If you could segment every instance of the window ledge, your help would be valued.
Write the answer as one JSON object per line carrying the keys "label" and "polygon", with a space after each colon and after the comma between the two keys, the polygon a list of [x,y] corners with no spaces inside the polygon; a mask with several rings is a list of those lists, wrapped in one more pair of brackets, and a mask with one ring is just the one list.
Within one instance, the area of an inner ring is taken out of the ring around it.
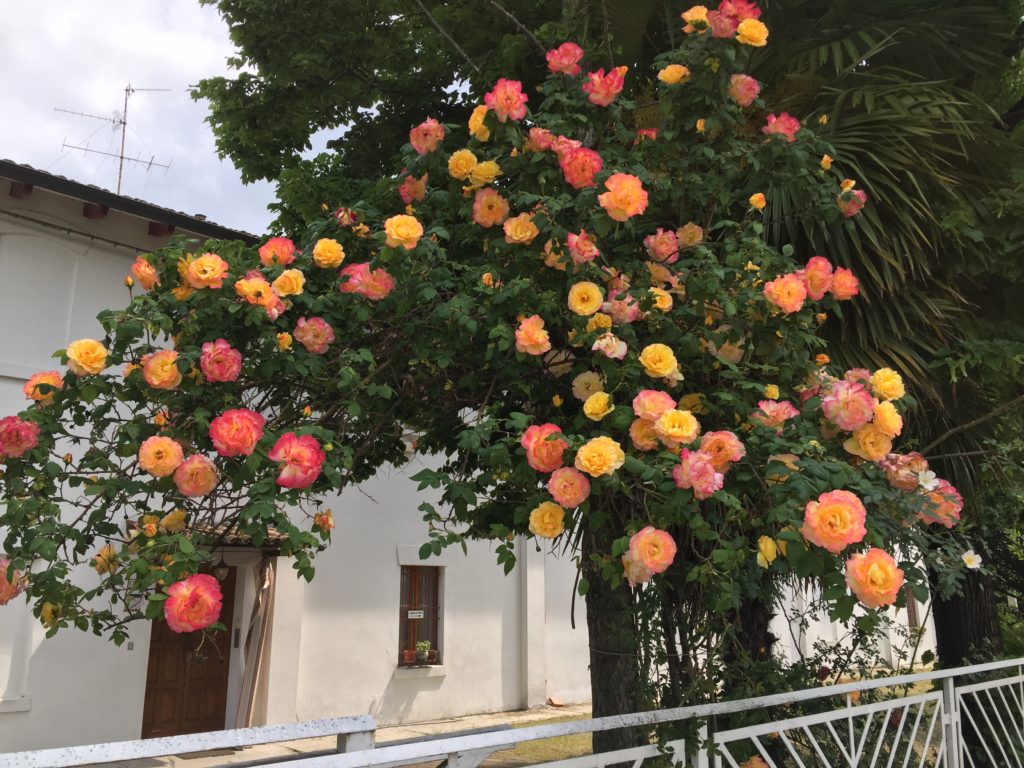
{"label": "window ledge", "polygon": [[447,674],[447,668],[443,665],[436,664],[432,665],[397,667],[394,671],[394,678],[400,680],[405,680],[435,678],[444,678]]}
{"label": "window ledge", "polygon": [[31,710],[32,704],[32,698],[29,696],[21,696],[23,697],[0,698],[0,714],[8,713],[27,712]]}

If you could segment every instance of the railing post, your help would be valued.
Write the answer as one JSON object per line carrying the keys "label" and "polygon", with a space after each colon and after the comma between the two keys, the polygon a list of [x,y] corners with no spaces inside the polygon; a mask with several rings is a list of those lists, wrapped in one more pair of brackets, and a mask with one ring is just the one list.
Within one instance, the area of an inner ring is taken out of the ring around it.
{"label": "railing post", "polygon": [[690,764],[693,768],[710,768],[709,755],[711,746],[709,742],[709,735],[707,722],[699,727],[695,740],[697,748],[693,754]]}
{"label": "railing post", "polygon": [[943,678],[943,692],[942,696],[943,712],[943,725],[945,733],[945,758],[944,763],[947,768],[961,768],[961,751],[960,716],[957,699],[954,676]]}
{"label": "railing post", "polygon": [[337,753],[353,752],[367,750],[374,748],[375,742],[375,731],[360,731],[356,732],[337,734]]}

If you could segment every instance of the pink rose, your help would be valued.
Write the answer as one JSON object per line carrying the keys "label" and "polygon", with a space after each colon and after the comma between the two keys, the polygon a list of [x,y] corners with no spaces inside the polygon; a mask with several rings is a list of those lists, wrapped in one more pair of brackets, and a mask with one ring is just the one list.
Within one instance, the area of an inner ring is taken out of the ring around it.
{"label": "pink rose", "polygon": [[592,236],[588,234],[585,230],[581,230],[579,234],[571,233],[567,235],[567,243],[569,251],[574,263],[578,265],[590,262],[600,256],[600,252]]}
{"label": "pink rose", "polygon": [[755,101],[759,94],[760,90],[760,84],[756,79],[745,74],[736,74],[731,76],[729,92],[731,96],[737,103],[741,107],[748,107]]}
{"label": "pink rose", "polygon": [[831,286],[830,291],[833,297],[837,300],[847,300],[851,299],[859,294],[859,280],[853,275],[852,271],[846,268],[839,267],[835,269]]}
{"label": "pink rose", "polygon": [[295,245],[289,238],[283,237],[273,237],[261,246],[258,253],[262,264],[265,266],[286,266],[295,260]]}
{"label": "pink rose", "polygon": [[692,452],[684,447],[680,455],[680,462],[673,470],[673,478],[677,487],[693,490],[696,499],[701,500],[709,498],[724,486],[724,475],[715,469],[711,455],[700,450]]}
{"label": "pink rose", "polygon": [[241,372],[242,362],[242,356],[240,352],[232,347],[225,339],[221,338],[213,342],[203,343],[200,361],[200,368],[205,378],[211,382],[231,382],[236,381]]}
{"label": "pink rose", "polygon": [[356,293],[374,301],[378,301],[387,297],[395,287],[395,278],[385,270],[381,268],[371,270],[369,263],[353,263],[345,267],[339,272],[343,280],[339,289],[344,293]]}
{"label": "pink rose", "polygon": [[542,355],[551,350],[550,338],[543,319],[538,315],[534,315],[522,319],[515,333],[516,348],[519,352],[535,356]]}
{"label": "pink rose", "polygon": [[643,563],[633,557],[631,551],[627,551],[621,558],[625,575],[631,587],[635,587],[643,583],[649,582],[653,577],[653,572],[644,566]]}
{"label": "pink rose", "polygon": [[799,416],[799,411],[788,401],[763,400],[758,403],[758,409],[750,417],[752,421],[763,426],[776,428],[780,433],[784,423],[788,420]]}
{"label": "pink rose", "polygon": [[288,488],[303,489],[312,485],[320,474],[327,456],[314,436],[306,435],[298,436],[291,431],[282,435],[276,442],[268,454],[270,460],[282,464],[276,481],[278,485]]}
{"label": "pink rose", "polygon": [[606,74],[603,68],[587,74],[587,80],[582,84],[582,89],[592,103],[599,106],[607,106],[611,104],[624,87],[624,77],[628,68],[623,66],[613,68]]}
{"label": "pink rose", "polygon": [[533,127],[529,130],[526,148],[529,151],[534,151],[539,152],[551,149],[555,141],[555,137],[549,130],[538,127]]}
{"label": "pink rose", "polygon": [[646,389],[639,392],[632,402],[634,414],[639,418],[651,422],[656,422],[661,415],[668,411],[675,409],[677,404],[674,398],[666,392]]}
{"label": "pink rose", "polygon": [[36,423],[23,420],[15,416],[9,416],[0,419],[0,461],[12,458],[19,458],[38,445],[40,429]]}
{"label": "pink rose", "polygon": [[825,258],[821,256],[813,256],[807,263],[804,269],[797,273],[803,281],[808,295],[813,301],[819,301],[823,299],[825,294],[831,289],[833,281],[833,265]]}
{"label": "pink rose", "polygon": [[857,215],[868,201],[868,194],[862,190],[854,189],[841,193],[836,199],[837,205],[845,218],[850,218]]}
{"label": "pink rose", "polygon": [[500,78],[491,91],[484,95],[484,101],[488,108],[494,112],[499,122],[504,123],[510,118],[515,121],[522,120],[526,114],[526,104],[528,97],[522,90],[522,82]]}
{"label": "pink rose", "polygon": [[797,273],[789,273],[766,283],[763,289],[764,294],[769,303],[778,308],[785,314],[795,313],[801,310],[807,297],[807,290],[803,281]]}
{"label": "pink rose", "polygon": [[420,155],[425,155],[436,150],[445,136],[445,129],[435,118],[429,118],[410,131],[409,140],[414,150]]}
{"label": "pink rose", "polygon": [[295,339],[300,342],[307,351],[313,354],[324,354],[335,337],[332,327],[320,317],[309,318],[301,317],[297,323],[293,335]]}
{"label": "pink rose", "polygon": [[603,164],[601,157],[598,153],[590,149],[579,147],[564,152],[560,157],[560,166],[566,182],[576,189],[581,189],[595,186],[594,175],[602,170]]}
{"label": "pink rose", "polygon": [[644,238],[644,245],[650,257],[655,261],[665,263],[673,263],[678,260],[679,252],[679,242],[675,231],[658,228],[655,233]]}
{"label": "pink rose", "polygon": [[592,351],[600,352],[610,359],[615,359],[620,360],[624,358],[628,350],[628,344],[609,332],[602,335],[596,340],[592,346]]}
{"label": "pink rose", "polygon": [[628,554],[634,563],[638,563],[645,569],[653,573],[661,573],[668,569],[673,561],[677,551],[677,546],[671,535],[666,531],[646,526],[630,538]]}
{"label": "pink rose", "polygon": [[561,437],[562,429],[553,423],[530,426],[522,436],[520,442],[525,451],[529,466],[538,472],[549,473],[563,466],[563,453],[569,447],[567,442]]}
{"label": "pink rose", "polygon": [[874,413],[874,399],[863,383],[844,381],[836,381],[831,387],[828,393],[822,400],[822,409],[825,417],[841,429],[848,431],[856,431],[872,420]]}
{"label": "pink rose", "polygon": [[16,569],[9,579],[8,574],[8,570],[10,566],[10,560],[4,557],[0,556],[0,606],[4,606],[20,594],[24,589],[26,585],[24,580]]}
{"label": "pink rose", "polygon": [[574,508],[585,502],[590,493],[590,482],[586,475],[571,467],[562,467],[553,471],[547,485],[547,489],[556,503],[565,508]]}
{"label": "pink rose", "polygon": [[798,119],[783,111],[780,115],[768,114],[766,125],[762,129],[762,133],[769,136],[776,135],[785,137],[788,143],[792,143],[796,141],[796,133],[801,129],[801,125]]}
{"label": "pink rose", "polygon": [[205,628],[218,620],[222,605],[222,595],[219,583],[213,576],[206,574],[197,574],[175,583],[166,589],[168,597],[164,602],[164,616],[170,630],[177,633],[191,632]]}
{"label": "pink rose", "polygon": [[584,50],[573,42],[565,42],[556,48],[548,51],[546,55],[549,70],[553,73],[559,73],[569,75],[577,75],[580,71],[579,61],[584,57]]}
{"label": "pink rose", "polygon": [[634,322],[640,318],[640,306],[636,299],[630,294],[619,291],[609,292],[608,300],[602,304],[602,311],[611,316],[614,323],[619,325]]}

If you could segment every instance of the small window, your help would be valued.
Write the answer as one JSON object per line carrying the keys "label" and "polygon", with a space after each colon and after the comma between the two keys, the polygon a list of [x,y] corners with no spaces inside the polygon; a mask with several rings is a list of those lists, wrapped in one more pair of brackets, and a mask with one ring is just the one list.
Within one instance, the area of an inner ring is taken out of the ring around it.
{"label": "small window", "polygon": [[[441,568],[426,566],[401,566],[401,590],[399,628],[399,666],[408,666],[441,663]],[[417,655],[417,643],[430,642],[429,650],[424,654],[422,650]]]}

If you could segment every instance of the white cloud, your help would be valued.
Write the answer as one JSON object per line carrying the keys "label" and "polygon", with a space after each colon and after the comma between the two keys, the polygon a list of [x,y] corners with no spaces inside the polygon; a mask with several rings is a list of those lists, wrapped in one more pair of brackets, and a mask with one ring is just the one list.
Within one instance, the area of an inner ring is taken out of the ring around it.
{"label": "white cloud", "polygon": [[117,160],[60,148],[63,142],[118,153],[121,137],[105,122],[57,113],[55,107],[109,116],[122,109],[126,83],[139,88],[170,88],[168,93],[137,93],[130,98],[125,155],[171,164],[169,170],[153,168],[148,173],[135,163],[126,163],[121,193],[192,214],[203,214],[218,223],[260,234],[272,218],[265,206],[274,199],[273,185],[265,182],[244,186],[231,162],[218,159],[205,104],[192,101],[186,89],[202,78],[228,73],[226,60],[233,52],[226,26],[212,6],[200,6],[193,0],[165,0],[158,2],[123,0],[83,3],[79,0],[51,0],[45,3],[12,3],[5,6],[0,62],[0,104],[4,104],[4,118],[0,123],[0,156],[87,183],[117,189]]}

